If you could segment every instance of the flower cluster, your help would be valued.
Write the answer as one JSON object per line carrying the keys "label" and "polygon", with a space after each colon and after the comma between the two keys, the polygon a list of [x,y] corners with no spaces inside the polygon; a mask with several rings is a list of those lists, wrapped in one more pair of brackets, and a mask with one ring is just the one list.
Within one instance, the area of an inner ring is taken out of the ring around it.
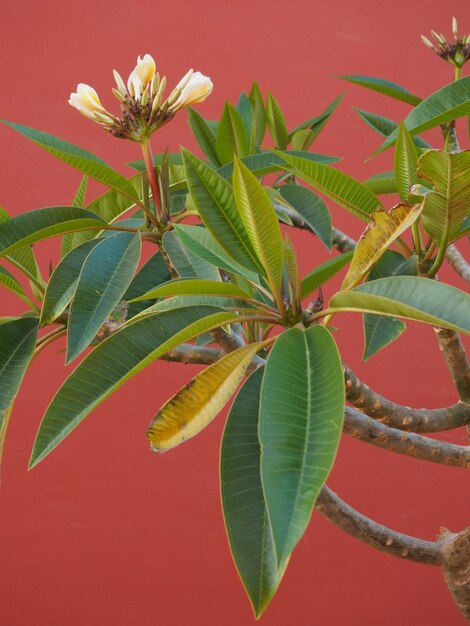
{"label": "flower cluster", "polygon": [[470,34],[458,36],[457,21],[455,16],[452,21],[452,27],[454,38],[454,42],[447,42],[443,35],[431,30],[431,35],[434,40],[435,44],[423,35],[421,37],[423,42],[439,56],[459,69],[467,62],[470,57]]}
{"label": "flower cluster", "polygon": [[69,104],[78,109],[82,114],[96,122],[117,137],[143,142],[156,130],[171,120],[179,109],[202,101],[211,93],[213,85],[210,79],[197,71],[189,70],[173,90],[168,98],[164,101],[163,96],[166,84],[166,78],[160,76],[156,69],[155,61],[149,53],[142,58],[138,56],[136,68],[131,72],[126,85],[118,72],[114,69],[114,76],[117,87],[112,90],[120,105],[122,115],[118,118],[103,107],[96,91],[88,85],[81,83],[77,86],[77,91],[70,95]]}

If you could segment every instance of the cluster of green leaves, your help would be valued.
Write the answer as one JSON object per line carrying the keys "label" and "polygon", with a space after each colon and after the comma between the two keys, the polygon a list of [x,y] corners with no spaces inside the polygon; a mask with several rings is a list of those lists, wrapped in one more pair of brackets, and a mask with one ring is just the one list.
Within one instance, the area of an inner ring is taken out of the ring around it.
{"label": "cluster of green leaves", "polygon": [[[327,322],[339,312],[358,312],[364,316],[365,358],[370,358],[406,330],[401,317],[470,333],[470,296],[454,287],[434,280],[448,245],[470,231],[470,159],[467,152],[455,153],[432,149],[418,134],[470,113],[470,78],[462,79],[421,100],[397,85],[376,78],[351,76],[346,79],[414,106],[401,125],[375,114],[359,111],[364,121],[387,139],[380,150],[395,145],[395,169],[361,183],[331,165],[339,159],[308,151],[340,102],[338,97],[322,113],[289,130],[282,109],[271,93],[265,102],[257,84],[234,105],[227,103],[219,121],[205,120],[196,110],[189,110],[189,123],[205,157],[201,159],[183,148],[179,154],[155,155],[155,166],[171,222],[157,225],[147,218],[153,209],[144,162],[130,164],[138,173],[127,179],[98,157],[51,135],[10,122],[6,124],[85,175],[70,206],[42,208],[11,218],[4,211],[0,216],[0,255],[31,283],[30,297],[12,272],[0,267],[0,284],[26,302],[29,308],[22,316],[0,319],[0,442],[2,446],[11,406],[32,357],[56,337],[67,334],[67,363],[93,346],[55,395],[40,425],[29,466],[35,466],[116,389],[155,360],[174,350],[186,351],[214,341],[215,332],[232,342],[233,350],[198,374],[157,412],[148,430],[150,445],[157,452],[168,450],[205,429],[232,397],[248,371],[257,368],[243,384],[230,410],[221,451],[221,478],[224,514],[233,557],[257,616],[261,614],[277,589],[291,554],[306,529],[317,497],[333,465],[341,434],[344,408],[344,387],[341,359]],[[333,241],[332,219],[325,198],[350,212],[368,225],[353,252],[332,257],[302,277],[285,225],[305,224],[331,253]],[[46,283],[40,273],[31,247],[39,241],[62,236],[61,259]],[[348,264],[342,285],[323,309],[320,294],[309,304],[306,300]],[[85,203],[87,178],[101,182],[108,190],[90,203]],[[378,194],[398,193],[400,202],[387,212]],[[160,248],[140,267],[141,247],[148,244]],[[267,130],[275,147],[263,147]],[[275,182],[267,186],[264,176],[275,173]],[[401,238],[411,231],[411,245]]]}

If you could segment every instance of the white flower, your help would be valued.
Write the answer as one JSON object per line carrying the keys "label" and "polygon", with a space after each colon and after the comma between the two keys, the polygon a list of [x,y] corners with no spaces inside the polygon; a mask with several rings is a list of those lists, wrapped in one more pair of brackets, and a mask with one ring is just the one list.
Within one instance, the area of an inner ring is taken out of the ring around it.
{"label": "white flower", "polygon": [[69,104],[77,109],[85,116],[95,121],[96,121],[95,112],[109,117],[109,114],[100,102],[97,92],[93,88],[85,84],[81,83],[77,85],[77,90],[75,93],[71,93],[69,100],[68,99]]}
{"label": "white flower", "polygon": [[168,107],[168,111],[173,114],[180,109],[187,106],[201,102],[212,92],[213,84],[211,80],[198,71],[194,72],[190,70],[177,86],[173,93],[182,90],[176,101]]}
{"label": "white flower", "polygon": [[145,54],[142,60],[139,54],[137,61],[137,64],[135,68],[131,73],[128,79],[127,85],[130,94],[137,97],[142,94],[145,89],[152,81],[156,72],[156,65],[153,57],[149,54]]}

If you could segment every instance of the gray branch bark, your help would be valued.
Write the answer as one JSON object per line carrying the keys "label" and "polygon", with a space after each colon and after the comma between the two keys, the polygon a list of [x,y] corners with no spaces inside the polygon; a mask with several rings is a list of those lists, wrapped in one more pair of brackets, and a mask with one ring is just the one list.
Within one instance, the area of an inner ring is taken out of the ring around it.
{"label": "gray branch bark", "polygon": [[424,540],[403,534],[386,527],[360,513],[341,499],[328,487],[324,486],[317,500],[316,505],[317,510],[332,523],[355,538],[378,550],[396,557],[430,565],[441,565],[440,547],[438,543]]}
{"label": "gray branch bark", "polygon": [[451,244],[447,249],[446,253],[446,257],[448,261],[451,265],[457,274],[463,278],[466,282],[470,284],[470,265],[465,259],[455,245]]}
{"label": "gray branch bark", "polygon": [[441,464],[466,468],[470,468],[470,446],[462,446],[425,437],[419,434],[407,432],[389,427],[349,407],[345,407],[345,419],[343,431],[350,436],[375,446],[400,454],[412,457],[419,460],[423,460]]}
{"label": "gray branch bark", "polygon": [[437,409],[416,409],[395,403],[374,391],[359,379],[345,363],[344,370],[346,389],[346,398],[354,407],[375,420],[393,428],[409,432],[431,433],[452,429],[470,424],[470,404],[459,402],[451,406]]}

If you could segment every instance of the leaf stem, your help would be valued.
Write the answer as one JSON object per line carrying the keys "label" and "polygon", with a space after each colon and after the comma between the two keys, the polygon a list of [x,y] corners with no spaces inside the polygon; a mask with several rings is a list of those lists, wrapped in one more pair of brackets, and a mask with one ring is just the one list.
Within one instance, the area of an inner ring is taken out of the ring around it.
{"label": "leaf stem", "polygon": [[398,247],[400,247],[403,252],[407,258],[411,257],[413,253],[412,251],[403,239],[402,237],[398,237],[395,241]]}
{"label": "leaf stem", "polygon": [[[152,193],[155,207],[155,211],[157,218],[161,218],[162,212],[162,207],[160,191],[155,169],[154,161],[149,137],[147,139],[140,144],[142,151]],[[152,222],[158,226],[158,221],[154,218]]]}
{"label": "leaf stem", "polygon": [[411,229],[414,244],[416,253],[420,257],[422,254],[423,244],[418,220],[412,224]]}

